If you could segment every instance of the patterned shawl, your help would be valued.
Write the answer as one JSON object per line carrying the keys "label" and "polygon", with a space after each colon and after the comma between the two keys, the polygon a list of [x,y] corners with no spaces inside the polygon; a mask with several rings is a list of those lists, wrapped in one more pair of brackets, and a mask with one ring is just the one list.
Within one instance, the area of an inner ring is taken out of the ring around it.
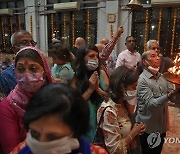
{"label": "patterned shawl", "polygon": [[[16,112],[21,116],[23,116],[25,111],[25,107],[29,101],[31,97],[34,94],[29,92],[28,92],[21,89],[19,85],[17,84],[16,86],[10,93],[7,97],[7,99],[9,103]],[[54,82],[51,72],[51,71],[45,57],[42,52],[38,49],[34,47],[30,46],[26,47],[25,47],[20,50],[16,55],[16,56],[21,52],[27,49],[31,49],[37,52],[40,56],[43,62],[43,66],[46,77],[48,81],[46,82],[50,83]]]}

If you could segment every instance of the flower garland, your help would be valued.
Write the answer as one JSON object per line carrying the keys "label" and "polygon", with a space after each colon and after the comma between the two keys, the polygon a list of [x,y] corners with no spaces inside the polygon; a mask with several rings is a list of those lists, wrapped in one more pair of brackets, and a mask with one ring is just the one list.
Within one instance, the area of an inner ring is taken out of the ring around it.
{"label": "flower garland", "polygon": [[160,33],[161,29],[162,17],[162,7],[159,12],[159,16],[158,27],[158,34],[157,39],[159,43],[160,41]]}
{"label": "flower garland", "polygon": [[12,36],[13,33],[13,24],[12,17],[11,15],[9,19],[10,23],[10,32]]}
{"label": "flower garland", "polygon": [[64,39],[62,40],[64,40],[64,44],[66,44],[67,39],[66,36],[66,32],[67,26],[66,22],[67,20],[66,13],[64,13],[63,20],[63,35]]}
{"label": "flower garland", "polygon": [[54,35],[54,14],[51,14],[51,36],[53,39]]}
{"label": "flower garland", "polygon": [[5,29],[4,22],[4,17],[1,17],[1,26],[2,30],[1,28],[2,32],[2,36],[3,44],[3,48],[5,51],[6,45],[5,32],[5,31],[4,27]]}
{"label": "flower garland", "polygon": [[74,48],[75,44],[75,16],[73,12],[72,17],[72,45]]}
{"label": "flower garland", "polygon": [[30,30],[31,36],[33,33],[33,25],[32,18],[32,14],[30,17]]}
{"label": "flower garland", "polygon": [[19,30],[23,29],[21,27],[21,18],[22,17],[18,16],[18,26]]}
{"label": "flower garland", "polygon": [[176,22],[177,17],[176,12],[177,14],[177,8],[176,10],[175,8],[174,13],[173,19],[174,17],[173,23],[172,36],[171,46],[171,50],[170,55],[172,56],[173,55],[174,45],[175,32]]}
{"label": "flower garland", "polygon": [[87,44],[90,45],[90,12],[88,8],[87,13]]}
{"label": "flower garland", "polygon": [[114,35],[113,30],[113,24],[110,25],[110,30],[111,40],[113,37],[113,33]]}
{"label": "flower garland", "polygon": [[149,10],[147,9],[146,11],[145,22],[146,20],[145,25],[145,30],[144,34],[145,32],[144,37],[144,51],[146,51],[147,45],[146,45],[148,38],[148,28],[149,14]]}

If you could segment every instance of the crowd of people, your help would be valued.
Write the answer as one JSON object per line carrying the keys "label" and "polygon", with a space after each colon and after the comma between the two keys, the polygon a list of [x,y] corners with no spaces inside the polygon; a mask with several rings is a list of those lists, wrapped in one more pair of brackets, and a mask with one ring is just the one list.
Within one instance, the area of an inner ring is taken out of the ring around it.
{"label": "crowd of people", "polygon": [[[80,153],[87,154],[93,153],[98,154],[155,154],[161,153],[168,126],[168,107],[168,100],[178,105],[180,102],[180,87],[166,80],[161,74],[174,64],[171,59],[163,56],[160,51],[159,43],[155,40],[149,40],[147,43],[147,51],[141,55],[136,49],[136,39],[132,36],[127,36],[125,43],[127,49],[121,52],[118,56],[114,49],[117,42],[123,32],[123,27],[119,26],[111,41],[103,37],[100,42],[92,46],[87,46],[84,38],[78,37],[75,42],[75,47],[70,49],[59,40],[53,41],[49,46],[49,53],[53,60],[53,64],[52,69],[48,64],[43,52],[36,48],[36,43],[29,32],[22,30],[14,33],[11,38],[12,49],[15,55],[13,63],[3,70],[0,75],[0,153],[5,154],[37,154],[41,153],[46,154],[65,154],[69,153],[76,154]],[[95,144],[93,140],[97,130],[97,124],[99,124],[102,134],[101,139],[106,147],[101,147]],[[160,143],[156,146],[151,145],[148,140],[154,133],[158,140],[160,137]]]}

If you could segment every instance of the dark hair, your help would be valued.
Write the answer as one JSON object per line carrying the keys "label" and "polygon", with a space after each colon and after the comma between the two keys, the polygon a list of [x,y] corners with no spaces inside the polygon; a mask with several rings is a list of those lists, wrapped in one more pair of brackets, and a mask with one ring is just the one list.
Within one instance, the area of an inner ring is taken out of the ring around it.
{"label": "dark hair", "polygon": [[127,36],[125,40],[127,43],[128,38],[133,37],[135,40],[134,36]]}
{"label": "dark hair", "polygon": [[69,61],[69,62],[72,61],[72,56],[69,49],[68,48],[68,47],[58,42],[54,42],[56,43],[52,43],[49,48],[49,53],[52,55],[53,54],[59,58],[59,59],[63,59]]}
{"label": "dark hair", "polygon": [[17,64],[17,61],[18,63],[19,59],[24,58],[29,58],[36,62],[42,66],[44,68],[43,62],[40,56],[37,52],[38,51],[36,51],[32,49],[26,49],[18,53],[16,57],[15,58],[15,68]]}
{"label": "dark hair", "polygon": [[147,60],[148,58],[148,51],[147,51],[143,53],[142,56],[142,60]]}
{"label": "dark hair", "polygon": [[[100,70],[99,65],[97,69],[92,71],[88,71],[88,70],[85,65],[84,59],[87,54],[91,51],[92,51],[92,50],[97,52],[98,54],[98,48],[95,46],[91,46],[87,47],[86,45],[83,46],[81,46],[78,53],[77,52],[77,57],[75,63],[75,70],[76,74],[75,75],[77,78],[78,79],[77,84],[77,89],[82,93],[84,93],[89,86],[89,78],[95,70],[96,72],[97,70],[98,74],[100,74]],[[99,57],[98,58],[99,60]]]}
{"label": "dark hair", "polygon": [[11,45],[14,46],[17,42],[16,43],[17,37],[21,37],[19,36],[18,35],[18,34],[23,35],[30,35],[31,37],[31,35],[28,31],[24,30],[21,30],[14,32],[11,37]]}
{"label": "dark hair", "polygon": [[81,95],[81,94],[71,87],[65,84],[59,83],[61,84],[53,83],[55,84],[50,84],[40,89],[30,100],[26,108],[26,111],[23,120],[24,124],[26,128],[29,128],[30,123],[42,117],[42,116],[50,114],[51,115],[57,115],[61,122],[61,120],[71,128],[74,133],[75,136],[78,137],[82,135],[86,134],[89,128],[89,110],[88,105],[84,100]]}
{"label": "dark hair", "polygon": [[120,66],[116,68],[112,73],[110,77],[109,84],[109,94],[111,98],[114,102],[118,101],[119,99],[123,99],[124,95],[124,88],[125,88],[130,85],[134,83],[138,80],[139,76],[136,70],[135,69],[131,69],[125,66]]}

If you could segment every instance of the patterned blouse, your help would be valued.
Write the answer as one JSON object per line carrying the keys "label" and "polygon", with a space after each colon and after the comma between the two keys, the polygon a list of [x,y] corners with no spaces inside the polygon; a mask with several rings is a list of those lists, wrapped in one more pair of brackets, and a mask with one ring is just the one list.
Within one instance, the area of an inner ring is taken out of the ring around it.
{"label": "patterned blouse", "polygon": [[[100,126],[103,131],[105,144],[107,149],[109,153],[114,154],[126,154],[127,152],[127,145],[124,138],[130,132],[132,125],[126,109],[123,104],[118,104],[114,103],[110,98],[108,102],[103,102],[98,110],[97,116],[97,120],[99,121],[101,114],[104,108],[107,107],[106,109],[104,113],[104,116],[103,121]],[[110,106],[108,107],[106,106]]]}

